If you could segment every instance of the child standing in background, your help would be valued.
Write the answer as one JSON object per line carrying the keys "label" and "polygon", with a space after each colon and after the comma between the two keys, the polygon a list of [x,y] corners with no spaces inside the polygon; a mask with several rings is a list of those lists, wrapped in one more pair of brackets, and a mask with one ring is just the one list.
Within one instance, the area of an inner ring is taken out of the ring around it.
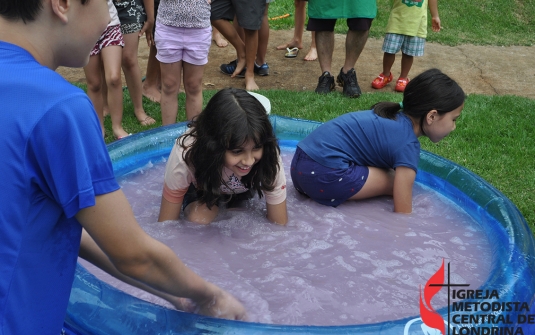
{"label": "child standing in background", "polygon": [[243,90],[228,88],[220,91],[211,98],[203,112],[192,122],[189,130],[177,139],[167,162],[159,221],[178,220],[181,211],[184,210],[186,218],[190,221],[203,224],[207,224],[213,221],[217,215],[220,202],[241,201],[253,197],[254,193],[266,196],[267,219],[280,225],[288,222],[286,204],[286,181],[279,147],[265,108],[254,96]]}
{"label": "child standing in background", "polygon": [[[306,8],[307,0],[294,0],[294,34],[292,38],[289,42],[282,44],[276,47],[277,50],[287,50],[285,57],[288,58],[295,58],[302,47],[302,39],[304,31],[305,22],[306,16]],[[311,33],[311,43],[310,48],[307,54],[304,58],[305,61],[313,61],[317,59],[317,52],[315,38],[315,33],[313,30]]]}
{"label": "child standing in background", "polygon": [[321,204],[335,207],[348,200],[358,200],[383,195],[393,195],[394,212],[407,213],[412,212],[412,188],[415,180],[420,154],[420,144],[417,137],[425,136],[435,143],[441,140],[456,128],[455,122],[464,107],[465,94],[456,82],[437,69],[430,69],[417,76],[407,86],[401,103],[381,102],[374,105],[371,110],[344,114],[321,125],[299,143],[291,165],[291,175],[295,188],[301,193]]}
{"label": "child standing in background", "polygon": [[386,33],[382,49],[384,53],[383,60],[383,71],[372,83],[372,87],[376,89],[380,89],[384,87],[393,80],[391,69],[398,51],[402,50],[401,71],[394,90],[402,93],[409,81],[408,75],[413,63],[414,56],[423,56],[424,52],[425,41],[427,34],[427,8],[428,6],[432,17],[432,27],[433,31],[437,32],[441,30],[440,20],[438,12],[437,0],[393,0],[392,8],[386,30]]}
{"label": "child standing in background", "polygon": [[[112,0],[108,0],[108,7],[111,20],[106,29],[103,33],[91,52],[88,64],[84,67],[84,71],[87,81],[87,93],[93,104],[99,118],[103,134],[104,134],[104,106],[107,105],[109,112],[111,116],[113,135],[117,140],[129,135],[122,127],[123,105],[123,96],[121,74],[121,64],[122,50],[124,43],[120,28],[120,22]],[[105,89],[107,89],[107,94],[103,94]]]}
{"label": "child standing in background", "polygon": [[149,48],[153,43],[154,10],[154,0],[114,0],[114,4],[118,12],[119,19],[121,23],[121,30],[125,45],[122,58],[122,67],[125,77],[126,82],[134,108],[135,115],[139,123],[144,126],[152,125],[156,122],[152,117],[148,116],[144,110],[142,100],[142,83],[141,72],[138,61],[138,54],[139,38],[145,33]]}
{"label": "child standing in background", "polygon": [[160,63],[162,83],[161,88],[161,101],[162,125],[175,124],[178,111],[178,95],[180,87],[182,72],[186,97],[185,107],[187,120],[191,120],[201,112],[203,100],[202,95],[202,78],[205,65],[208,61],[208,55],[212,37],[212,30],[210,20],[210,4],[208,0],[161,0],[157,17],[155,38],[157,53],[156,57]]}

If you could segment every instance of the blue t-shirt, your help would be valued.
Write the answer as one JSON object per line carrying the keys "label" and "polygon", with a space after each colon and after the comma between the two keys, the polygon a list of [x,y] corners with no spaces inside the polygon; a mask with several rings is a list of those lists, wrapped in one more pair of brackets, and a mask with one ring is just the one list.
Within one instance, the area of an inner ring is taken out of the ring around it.
{"label": "blue t-shirt", "polygon": [[345,169],[351,164],[356,164],[360,166],[369,166],[387,169],[403,166],[417,171],[420,149],[420,144],[414,132],[410,119],[406,115],[399,113],[395,121],[376,115],[372,110],[353,112],[342,115],[323,124],[297,144],[306,154],[317,162],[327,167],[341,169]]}
{"label": "blue t-shirt", "polygon": [[49,334],[58,335],[61,331],[71,289],[81,236],[81,226],[74,217],[81,209],[95,205],[95,196],[119,189],[102,135],[99,122],[91,102],[82,90],[71,85],[55,72],[39,64],[28,52],[17,46],[0,41],[0,185],[0,334]]}

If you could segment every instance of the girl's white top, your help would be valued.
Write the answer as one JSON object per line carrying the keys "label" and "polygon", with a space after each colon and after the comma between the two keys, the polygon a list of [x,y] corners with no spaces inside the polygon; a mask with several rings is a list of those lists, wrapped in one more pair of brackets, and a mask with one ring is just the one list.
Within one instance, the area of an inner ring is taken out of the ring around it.
{"label": "girl's white top", "polygon": [[108,27],[111,26],[120,25],[120,22],[116,8],[113,3],[113,0],[107,0],[109,12],[111,19],[110,24],[109,22]]}
{"label": "girl's white top", "polygon": [[[183,158],[183,147],[176,141],[168,160],[165,173],[163,197],[168,201],[172,203],[181,203],[185,194],[192,182],[196,187],[196,180],[194,174],[194,170],[187,165]],[[279,170],[276,176],[273,192],[263,191],[267,203],[274,205],[282,203],[286,198],[286,180],[282,160],[279,154],[278,158]],[[227,183],[221,185],[220,189],[223,194],[237,194],[245,192],[248,190],[242,183],[240,177],[235,175],[230,169],[223,167],[222,172],[222,179]],[[186,144],[190,144],[193,139],[191,137],[186,140]]]}

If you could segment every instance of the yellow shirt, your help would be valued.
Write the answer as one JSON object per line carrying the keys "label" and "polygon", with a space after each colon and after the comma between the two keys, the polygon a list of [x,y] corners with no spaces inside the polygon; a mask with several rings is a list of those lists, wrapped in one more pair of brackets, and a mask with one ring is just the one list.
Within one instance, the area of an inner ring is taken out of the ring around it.
{"label": "yellow shirt", "polygon": [[391,33],[426,38],[427,34],[427,9],[428,5],[427,0],[393,0],[392,8],[386,30],[387,33]]}

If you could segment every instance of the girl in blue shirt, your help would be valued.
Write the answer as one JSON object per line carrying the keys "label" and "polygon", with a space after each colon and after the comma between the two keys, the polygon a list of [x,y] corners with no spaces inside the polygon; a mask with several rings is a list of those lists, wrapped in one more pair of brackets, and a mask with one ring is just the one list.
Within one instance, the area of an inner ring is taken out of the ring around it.
{"label": "girl in blue shirt", "polygon": [[455,121],[459,117],[464,106],[465,94],[458,84],[438,69],[430,69],[415,77],[407,86],[401,103],[385,102],[376,103],[369,111],[348,113],[327,122],[320,126],[299,143],[291,165],[291,177],[297,190],[319,203],[335,207],[348,200],[358,200],[383,195],[393,195],[395,212],[408,213],[412,212],[412,187],[415,180],[419,158],[420,148],[418,137],[426,136],[435,144],[455,129]]}

